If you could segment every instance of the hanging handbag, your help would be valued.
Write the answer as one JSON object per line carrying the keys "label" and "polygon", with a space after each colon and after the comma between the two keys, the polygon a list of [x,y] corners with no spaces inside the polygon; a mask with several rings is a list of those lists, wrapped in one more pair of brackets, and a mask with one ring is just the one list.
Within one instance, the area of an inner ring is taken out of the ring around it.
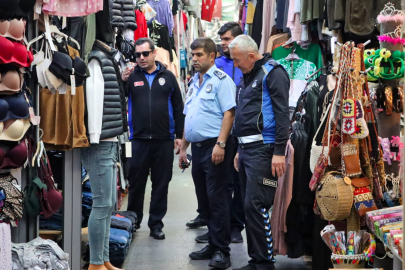
{"label": "hanging handbag", "polygon": [[316,200],[320,210],[324,219],[329,221],[342,220],[347,218],[350,214],[353,203],[353,192],[350,183],[342,173],[335,171],[331,171],[323,175],[316,190]]}
{"label": "hanging handbag", "polygon": [[319,132],[322,127],[325,120],[328,116],[328,113],[331,106],[331,104],[329,104],[320,125],[313,138],[310,154],[310,168],[311,172],[315,173],[315,168],[318,164],[322,153],[324,152],[322,151],[329,152],[329,147],[320,145],[321,146],[316,145],[316,138]]}
{"label": "hanging handbag", "polygon": [[41,180],[47,187],[47,189],[41,189],[39,196],[41,205],[41,209],[44,216],[47,220],[49,218],[60,209],[63,203],[63,197],[61,193],[56,189],[48,157],[44,154],[40,161],[41,165],[38,169],[38,175]]}
{"label": "hanging handbag", "polygon": [[338,134],[332,134],[330,138],[330,144],[329,161],[329,165],[333,167],[340,167],[341,165],[341,136]]}
{"label": "hanging handbag", "polygon": [[23,194],[21,191],[16,178],[9,173],[5,175],[0,176],[0,187],[4,193],[5,197],[0,213],[0,219],[4,219],[7,221],[16,221],[22,217],[23,213]]}
{"label": "hanging handbag", "polygon": [[372,194],[370,184],[371,186],[371,180],[367,177],[360,177],[362,178],[357,178],[351,180],[354,191],[354,205],[360,217],[361,217],[365,216],[367,212],[371,211],[376,210],[378,209],[376,205]]}
{"label": "hanging handbag", "polygon": [[355,178],[361,175],[362,173],[359,156],[358,149],[356,145],[352,143],[348,142],[347,142],[342,145],[342,158],[343,172],[344,170],[346,176]]}

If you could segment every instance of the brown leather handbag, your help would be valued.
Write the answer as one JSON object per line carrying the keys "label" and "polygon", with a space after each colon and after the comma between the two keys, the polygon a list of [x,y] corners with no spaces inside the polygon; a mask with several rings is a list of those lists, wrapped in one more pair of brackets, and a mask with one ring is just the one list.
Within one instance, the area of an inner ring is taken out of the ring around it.
{"label": "brown leather handbag", "polygon": [[342,150],[343,168],[346,176],[353,178],[359,177],[362,173],[360,162],[359,153],[357,146],[355,144],[348,142],[347,142],[342,145]]}

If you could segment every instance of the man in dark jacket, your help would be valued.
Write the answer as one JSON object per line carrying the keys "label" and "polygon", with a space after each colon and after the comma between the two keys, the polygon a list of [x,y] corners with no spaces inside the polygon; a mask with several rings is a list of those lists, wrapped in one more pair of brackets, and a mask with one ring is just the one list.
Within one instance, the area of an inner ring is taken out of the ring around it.
{"label": "man in dark jacket", "polygon": [[239,147],[235,159],[235,168],[239,171],[246,218],[246,229],[248,248],[248,253],[251,258],[248,265],[240,269],[247,270],[253,269],[262,270],[274,269],[274,262],[272,237],[269,214],[278,184],[278,178],[285,173],[285,150],[289,134],[289,105],[288,101],[290,83],[288,74],[278,63],[271,59],[270,54],[261,55],[258,50],[257,44],[250,36],[240,35],[231,42],[230,47],[231,56],[235,64],[243,73],[243,80],[237,90],[236,99],[237,104],[233,135],[238,137]]}
{"label": "man in dark jacket", "polygon": [[128,118],[132,151],[132,158],[129,158],[129,193],[128,210],[136,212],[138,219],[137,224],[139,228],[143,217],[144,195],[149,171],[151,172],[152,190],[148,225],[151,231],[150,235],[156,239],[164,239],[165,235],[162,230],[163,226],[162,220],[167,211],[167,205],[168,187],[172,177],[172,170],[174,157],[173,150],[177,148],[177,155],[180,149],[184,125],[183,104],[182,97],[178,83],[172,72],[167,70],[162,63],[155,61],[156,55],[155,45],[150,38],[141,38],[135,42],[135,52],[137,65],[131,73],[132,68],[127,68],[123,74],[123,80],[127,80],[126,86],[128,97]]}

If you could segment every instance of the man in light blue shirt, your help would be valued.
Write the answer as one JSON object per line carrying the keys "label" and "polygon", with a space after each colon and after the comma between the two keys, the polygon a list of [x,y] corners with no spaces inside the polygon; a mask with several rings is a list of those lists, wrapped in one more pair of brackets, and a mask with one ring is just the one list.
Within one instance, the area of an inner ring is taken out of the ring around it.
{"label": "man in light blue shirt", "polygon": [[184,168],[183,164],[188,162],[186,151],[190,143],[192,144],[192,174],[196,190],[198,205],[207,223],[209,230],[209,244],[200,251],[193,252],[189,255],[192,260],[211,260],[209,266],[214,268],[225,269],[231,266],[229,245],[231,238],[229,218],[228,193],[229,181],[228,175],[231,171],[234,147],[234,141],[229,139],[235,115],[235,98],[236,86],[231,78],[215,66],[216,48],[215,44],[210,38],[197,38],[191,45],[194,67],[198,73],[191,79],[184,108],[185,120],[185,126],[179,161],[179,167]]}

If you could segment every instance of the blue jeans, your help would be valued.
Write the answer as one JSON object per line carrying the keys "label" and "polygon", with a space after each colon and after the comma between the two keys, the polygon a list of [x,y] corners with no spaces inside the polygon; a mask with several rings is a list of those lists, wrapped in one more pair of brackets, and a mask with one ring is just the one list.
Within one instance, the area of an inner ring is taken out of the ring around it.
{"label": "blue jeans", "polygon": [[88,227],[90,250],[90,264],[100,265],[110,261],[109,256],[109,242],[110,232],[111,214],[115,207],[117,190],[116,188],[117,174],[117,169],[116,165],[118,148],[116,142],[101,142],[98,145],[94,144],[87,148],[82,148],[82,163],[89,175],[93,197],[93,201],[92,210],[89,218]]}

